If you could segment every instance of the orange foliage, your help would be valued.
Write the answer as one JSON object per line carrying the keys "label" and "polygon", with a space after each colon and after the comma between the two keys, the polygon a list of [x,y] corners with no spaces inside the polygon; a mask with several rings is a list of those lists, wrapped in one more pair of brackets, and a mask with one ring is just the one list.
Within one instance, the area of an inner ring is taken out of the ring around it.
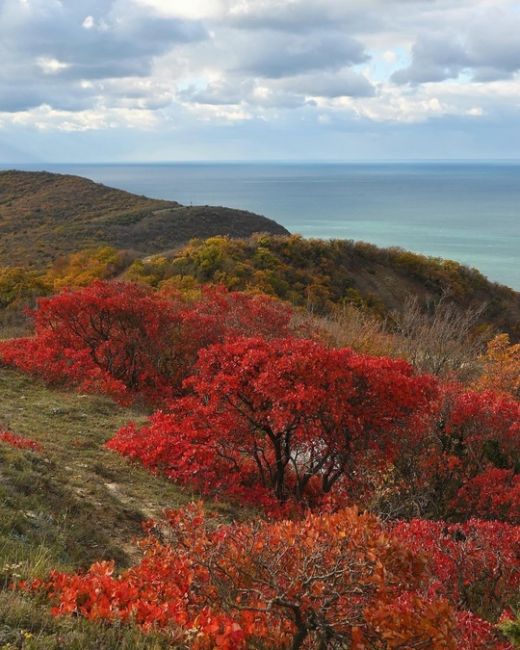
{"label": "orange foliage", "polygon": [[56,260],[45,276],[47,282],[53,287],[54,291],[58,291],[66,287],[81,287],[86,286],[97,280],[109,279],[115,277],[125,269],[130,262],[129,256],[124,251],[120,251],[108,246],[103,246],[93,249],[86,249]]}
{"label": "orange foliage", "polygon": [[218,648],[237,650],[253,647],[269,649],[340,648],[346,647],[357,650],[407,648],[411,649],[452,650],[458,649],[456,613],[445,600],[420,596],[418,590],[425,576],[423,560],[399,542],[386,535],[376,517],[350,509],[327,515],[308,515],[304,520],[249,524],[217,525],[206,518],[201,506],[169,513],[171,544],[160,543],[151,534],[143,544],[145,554],[141,563],[116,577],[111,563],[97,563],[84,575],[53,574],[45,583],[35,581],[29,588],[46,590],[54,604],[54,615],[74,614],[97,620],[122,621],[134,620],[145,629],[155,626],[166,628],[177,644],[199,650]]}

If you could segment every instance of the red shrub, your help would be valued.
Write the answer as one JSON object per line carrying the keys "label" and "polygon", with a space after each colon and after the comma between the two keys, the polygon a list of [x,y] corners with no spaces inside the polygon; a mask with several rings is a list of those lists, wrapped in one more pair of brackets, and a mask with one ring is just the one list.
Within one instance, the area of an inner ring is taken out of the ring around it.
{"label": "red shrub", "polygon": [[393,535],[417,553],[424,553],[427,558],[431,577],[427,590],[427,595],[448,598],[452,604],[463,610],[469,610],[485,619],[494,620],[510,605],[520,605],[520,527],[500,522],[473,519],[461,524],[448,524],[442,521],[429,521],[417,519],[407,523],[403,522],[396,525],[393,530]]}
{"label": "red shrub", "polygon": [[166,299],[146,288],[135,284],[99,281],[76,291],[66,290],[53,297],[40,299],[34,314],[36,336],[0,343],[0,357],[5,362],[41,376],[47,381],[72,383],[84,390],[97,390],[116,396],[123,401],[139,396],[153,402],[159,402],[179,393],[184,378],[188,375],[200,349],[229,335],[257,332],[278,336],[288,334],[291,311],[280,303],[267,297],[233,293],[217,288],[205,290],[199,300],[190,303],[180,298]]}
{"label": "red shrub", "polygon": [[53,614],[79,614],[91,619],[135,621],[146,629],[154,625],[168,628],[174,642],[196,649],[225,648],[232,650],[259,647],[268,649],[346,647],[356,650],[371,648],[383,650],[402,649],[454,650],[459,647],[455,611],[444,599],[421,596],[416,590],[423,578],[423,562],[399,543],[386,536],[376,518],[350,509],[323,516],[308,515],[303,521],[218,526],[206,520],[201,509],[170,513],[171,544],[167,546],[149,537],[143,545],[145,554],[141,563],[117,577],[113,575],[113,564],[95,564],[86,575],[53,574],[48,581],[33,583],[32,587],[46,590],[54,604]]}
{"label": "red shrub", "polygon": [[458,512],[470,516],[476,516],[480,518],[504,520],[516,524],[520,524],[520,474],[516,474],[513,469],[502,469],[491,467],[475,477],[467,480],[458,491],[452,502],[454,509]]}
{"label": "red shrub", "polygon": [[399,484],[393,498],[396,510],[402,516],[408,516],[413,512],[438,519],[467,519],[473,517],[503,520],[515,524],[520,522],[520,404],[509,396],[490,391],[480,392],[465,389],[456,385],[444,386],[437,412],[432,420],[429,433],[418,438],[397,461]]}
{"label": "red shrub", "polygon": [[438,446],[437,485],[441,487],[441,494],[448,507],[448,514],[457,513],[459,517],[467,518],[475,516],[504,520],[520,524],[520,495],[517,471],[520,454],[520,403],[508,396],[490,391],[461,391],[455,388],[447,391],[443,413],[436,432]]}
{"label": "red shrub", "polygon": [[437,391],[434,378],[414,375],[407,362],[359,355],[347,349],[333,350],[307,340],[285,339],[239,339],[202,350],[193,376],[185,384],[194,393],[189,397],[172,401],[168,413],[158,412],[150,420],[150,424],[138,430],[133,424],[120,430],[108,446],[179,482],[192,485],[206,493],[222,491],[259,503],[314,500],[330,493],[364,488],[366,474],[391,463],[411,430],[416,435]]}

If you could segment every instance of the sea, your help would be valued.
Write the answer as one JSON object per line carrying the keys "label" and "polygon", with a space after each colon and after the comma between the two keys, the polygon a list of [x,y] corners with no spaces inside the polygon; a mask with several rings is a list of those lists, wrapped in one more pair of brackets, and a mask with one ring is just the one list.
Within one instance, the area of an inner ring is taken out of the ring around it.
{"label": "sea", "polygon": [[21,166],[26,169],[41,169],[84,176],[107,185],[156,198],[175,200],[185,204],[219,205],[249,210],[276,220],[292,232],[310,238],[361,240],[385,247],[394,246],[431,256],[456,260],[480,271],[491,280],[520,290],[520,161],[514,162],[296,163],[210,163],[204,162],[145,164],[55,164]]}

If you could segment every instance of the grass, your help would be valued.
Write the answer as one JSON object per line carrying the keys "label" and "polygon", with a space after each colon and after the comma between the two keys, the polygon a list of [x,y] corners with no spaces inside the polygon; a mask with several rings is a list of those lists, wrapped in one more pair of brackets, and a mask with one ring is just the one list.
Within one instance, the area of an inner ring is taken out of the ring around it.
{"label": "grass", "polygon": [[143,635],[136,629],[104,626],[71,619],[55,619],[50,616],[48,603],[10,590],[9,585],[18,579],[45,576],[52,567],[64,570],[84,568],[97,559],[115,559],[119,566],[129,566],[136,558],[132,539],[141,535],[142,521],[159,517],[164,509],[179,506],[191,500],[192,495],[169,482],[128,463],[116,454],[103,448],[103,444],[122,425],[131,419],[141,421],[147,415],[141,411],[120,407],[104,397],[83,395],[45,387],[42,383],[9,369],[0,368],[0,426],[36,441],[44,447],[39,453],[15,449],[0,441],[0,648],[48,649],[75,648],[81,649],[150,648],[170,647],[163,635]]}

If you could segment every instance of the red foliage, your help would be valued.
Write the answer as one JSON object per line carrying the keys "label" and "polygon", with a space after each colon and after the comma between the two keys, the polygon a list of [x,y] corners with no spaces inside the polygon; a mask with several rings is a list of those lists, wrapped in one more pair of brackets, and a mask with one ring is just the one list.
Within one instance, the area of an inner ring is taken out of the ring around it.
{"label": "red foliage", "polygon": [[458,612],[457,621],[460,632],[461,640],[457,650],[513,650],[514,646],[503,638],[497,629],[496,625],[476,616],[469,611]]}
{"label": "red foliage", "polygon": [[520,524],[520,474],[516,474],[513,469],[501,469],[492,467],[473,478],[466,481],[458,491],[452,503],[457,512],[488,519],[496,519]]}
{"label": "red foliage", "polygon": [[410,649],[453,650],[459,648],[456,612],[445,599],[423,596],[417,591],[424,576],[424,562],[386,534],[375,517],[349,509],[330,515],[309,515],[302,521],[290,522],[220,525],[207,521],[199,507],[170,514],[171,544],[167,546],[150,537],[143,544],[145,554],[141,563],[116,577],[111,563],[97,563],[84,575],[52,574],[48,581],[32,583],[31,588],[46,590],[54,604],[53,614],[78,614],[91,619],[135,621],[146,629],[155,625],[168,628],[175,642],[197,649],[223,648],[238,650],[250,647],[281,649],[348,647],[357,650],[370,648],[384,650]]}
{"label": "red foliage", "polygon": [[482,392],[461,390],[457,387],[447,387],[445,391],[443,405],[434,430],[431,447],[427,448],[422,461],[423,476],[435,487],[434,500],[444,504],[445,514],[464,518],[475,517],[504,520],[513,523],[520,523],[520,480],[518,460],[520,456],[520,403],[506,395],[489,391]]}
{"label": "red foliage", "polygon": [[30,450],[35,452],[39,452],[43,450],[42,444],[32,440],[12,433],[8,431],[0,431],[0,441],[1,441],[13,447],[21,449],[25,449]]}
{"label": "red foliage", "polygon": [[35,337],[3,343],[0,350],[3,360],[27,371],[39,374],[50,382],[68,382],[78,385],[84,390],[99,390],[122,397],[132,391],[147,393],[169,388],[172,367],[166,369],[167,343],[173,335],[175,321],[170,304],[157,298],[148,291],[136,285],[100,282],[76,291],[66,290],[55,296],[39,300],[38,307],[33,314],[35,323]]}
{"label": "red foliage", "polygon": [[182,300],[182,294],[169,293],[170,298],[175,301],[180,301],[184,304],[183,319],[186,325],[186,333],[197,342],[194,361],[199,349],[229,338],[240,336],[258,336],[268,339],[289,335],[292,329],[290,324],[293,314],[292,309],[288,304],[263,294],[253,294],[229,291],[221,286],[202,286],[200,297],[190,301]]}
{"label": "red foliage", "polygon": [[138,430],[133,424],[119,431],[108,446],[179,482],[194,486],[205,493],[225,492],[263,505],[284,504],[289,500],[312,503],[329,494],[363,489],[366,474],[389,464],[405,443],[409,430],[416,436],[436,394],[436,383],[432,377],[414,375],[412,369],[406,362],[355,354],[350,350],[329,349],[308,340],[286,339],[237,339],[202,350],[193,375],[186,383],[193,395],[171,402],[169,413],[157,412],[148,425]]}
{"label": "red foliage", "polygon": [[188,302],[178,296],[168,299],[137,284],[98,281],[89,286],[76,290],[66,290],[56,296],[40,299],[34,314],[35,336],[0,343],[0,357],[5,362],[41,376],[47,381],[74,384],[87,391],[95,390],[114,395],[123,402],[138,396],[153,402],[160,402],[178,393],[201,348],[222,340],[228,335],[259,333],[265,336],[279,336],[288,334],[291,311],[281,303],[268,297],[226,292],[219,288],[206,289],[199,300]]}
{"label": "red foliage", "polygon": [[520,527],[501,522],[472,519],[462,524],[448,524],[442,521],[428,521],[419,519],[397,524],[393,530],[393,535],[417,553],[423,553],[427,558],[431,579],[427,585],[426,592],[429,596],[445,597],[459,609],[471,611],[485,619],[496,620],[505,609],[514,604],[519,604],[520,584]]}

